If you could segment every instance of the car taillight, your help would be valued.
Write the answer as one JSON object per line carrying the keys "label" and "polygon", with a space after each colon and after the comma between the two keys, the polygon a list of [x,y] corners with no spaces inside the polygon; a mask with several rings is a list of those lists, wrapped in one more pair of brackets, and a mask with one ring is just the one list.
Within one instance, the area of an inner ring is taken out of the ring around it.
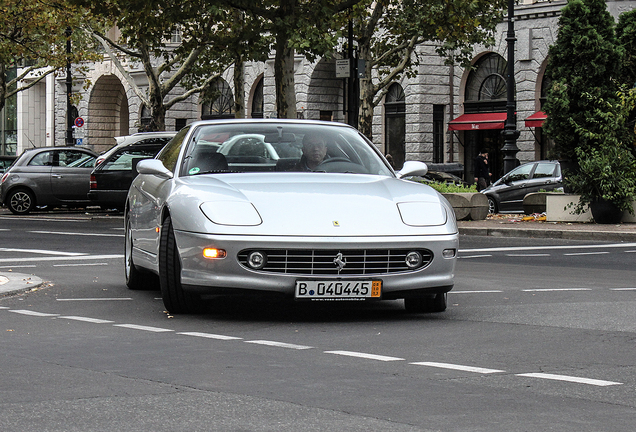
{"label": "car taillight", "polygon": [[90,179],[90,189],[97,189],[97,183],[95,175],[91,174]]}

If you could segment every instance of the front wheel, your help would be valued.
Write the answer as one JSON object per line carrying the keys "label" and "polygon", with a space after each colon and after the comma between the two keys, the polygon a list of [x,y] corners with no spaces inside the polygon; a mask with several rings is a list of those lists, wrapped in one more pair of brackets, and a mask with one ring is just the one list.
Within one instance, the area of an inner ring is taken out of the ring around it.
{"label": "front wheel", "polygon": [[11,192],[7,200],[7,204],[11,212],[17,215],[24,215],[30,213],[34,209],[35,205],[35,199],[33,194],[30,191],[22,189]]}
{"label": "front wheel", "polygon": [[442,312],[447,309],[447,293],[438,293],[430,297],[422,297],[404,298],[406,312],[417,313],[433,313]]}
{"label": "front wheel", "polygon": [[170,216],[168,216],[162,224],[160,240],[159,261],[159,267],[160,287],[164,304],[168,311],[175,314],[182,313],[195,313],[200,310],[200,297],[184,291],[181,282],[181,264]]}

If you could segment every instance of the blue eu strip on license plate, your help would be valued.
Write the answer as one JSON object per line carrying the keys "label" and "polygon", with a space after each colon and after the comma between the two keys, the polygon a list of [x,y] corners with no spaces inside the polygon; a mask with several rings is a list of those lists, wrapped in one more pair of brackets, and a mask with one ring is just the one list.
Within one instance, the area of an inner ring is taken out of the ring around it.
{"label": "blue eu strip on license plate", "polygon": [[372,298],[379,299],[381,296],[381,290],[382,282],[378,280],[296,280],[295,295],[295,299],[308,299],[312,300],[329,299],[361,299]]}

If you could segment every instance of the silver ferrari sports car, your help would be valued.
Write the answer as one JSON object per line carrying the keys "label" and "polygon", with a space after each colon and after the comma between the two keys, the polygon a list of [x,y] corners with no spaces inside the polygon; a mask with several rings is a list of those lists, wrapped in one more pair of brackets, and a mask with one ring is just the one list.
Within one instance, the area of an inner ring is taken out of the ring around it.
{"label": "silver ferrari sports car", "polygon": [[441,195],[427,185],[402,178],[425,175],[427,168],[423,162],[408,161],[397,174],[373,144],[355,129],[344,124],[329,122],[272,119],[268,120],[215,120],[194,122],[183,129],[152,159],[141,160],[137,167],[139,174],[131,184],[125,208],[125,272],[127,286],[132,289],[150,288],[158,278],[164,305],[170,313],[188,313],[200,310],[203,296],[242,294],[276,294],[301,301],[362,301],[404,299],[406,310],[416,312],[438,312],[446,310],[447,294],[453,287],[458,241],[458,231],[453,209]]}

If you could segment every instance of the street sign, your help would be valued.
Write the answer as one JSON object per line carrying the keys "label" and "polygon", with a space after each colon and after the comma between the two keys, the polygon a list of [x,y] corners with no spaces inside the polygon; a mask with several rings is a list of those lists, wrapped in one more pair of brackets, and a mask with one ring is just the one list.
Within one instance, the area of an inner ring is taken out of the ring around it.
{"label": "street sign", "polygon": [[350,60],[348,59],[337,59],[336,62],[336,78],[349,78],[350,76]]}
{"label": "street sign", "polygon": [[76,140],[76,144],[77,146],[81,146],[83,143],[83,139],[81,138],[77,138]]}
{"label": "street sign", "polygon": [[77,117],[74,122],[75,126],[78,127],[82,127],[84,125],[84,121],[83,118],[79,117]]}

